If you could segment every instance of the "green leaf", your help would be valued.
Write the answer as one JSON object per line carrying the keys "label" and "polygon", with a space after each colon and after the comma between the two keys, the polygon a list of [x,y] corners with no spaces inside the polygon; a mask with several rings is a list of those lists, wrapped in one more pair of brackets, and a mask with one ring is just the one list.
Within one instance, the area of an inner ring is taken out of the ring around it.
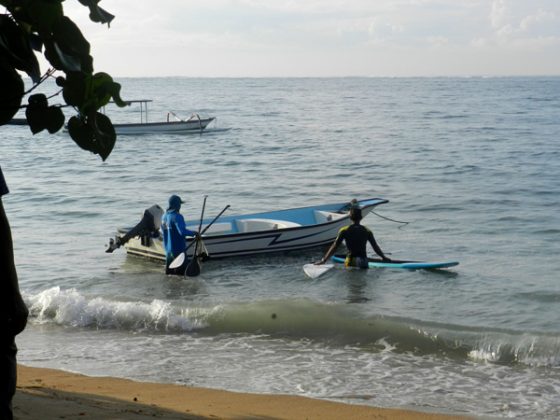
{"label": "green leaf", "polygon": [[23,8],[27,11],[27,15],[31,21],[32,26],[38,30],[39,32],[48,33],[52,32],[53,26],[60,20],[63,15],[62,0],[51,0],[47,1],[41,0],[29,0],[24,2]]}
{"label": "green leaf", "polygon": [[29,126],[33,134],[37,134],[46,128],[48,120],[47,114],[48,104],[48,100],[44,94],[36,94],[29,97],[28,101],[28,105],[25,113],[27,120]]}
{"label": "green leaf", "polygon": [[29,38],[30,44],[32,49],[38,52],[42,52],[44,43],[42,39],[39,35],[32,33],[30,35],[29,33]]}
{"label": "green leaf", "polygon": [[120,95],[121,86],[118,82],[114,82],[109,86],[107,87],[110,94],[117,106],[122,107],[128,106],[131,104],[128,102],[123,101]]}
{"label": "green leaf", "polygon": [[102,23],[106,23],[110,26],[111,21],[116,17],[98,6],[99,0],[79,0],[82,5],[86,6],[90,9],[90,13],[89,18],[94,22]]}
{"label": "green leaf", "polygon": [[89,89],[90,82],[90,78],[83,73],[79,72],[68,72],[65,83],[63,89],[63,98],[67,104],[81,109],[86,97],[86,93]]}
{"label": "green leaf", "polygon": [[121,85],[118,83],[114,82],[113,78],[108,74],[103,72],[97,72],[92,79],[92,87],[97,98],[97,109],[107,104],[112,99],[120,107],[128,106],[129,104],[121,99],[120,95]]}
{"label": "green leaf", "polygon": [[45,115],[46,117],[46,123],[45,127],[50,134],[57,132],[64,126],[65,117],[60,107],[56,106],[50,106],[47,110]]}
{"label": "green leaf", "polygon": [[4,59],[10,62],[11,65],[19,70],[26,72],[31,78],[34,83],[38,83],[40,79],[40,69],[38,61],[31,47],[31,41],[29,35],[25,32],[7,15],[0,15],[0,56]]}
{"label": "green leaf", "polygon": [[64,51],[69,54],[74,54],[78,56],[90,55],[90,45],[83,35],[81,31],[75,23],[71,19],[66,16],[62,16],[53,26],[52,33],[53,38],[55,39]]}
{"label": "green leaf", "polygon": [[33,94],[35,95],[31,95],[28,99],[28,103],[30,106],[34,106],[39,108],[43,108],[43,109],[48,107],[48,100],[45,94]]}
{"label": "green leaf", "polygon": [[115,16],[100,7],[93,8],[95,9],[90,8],[90,19],[95,22],[102,23],[107,23],[108,27],[110,27],[110,24],[115,17]]}
{"label": "green leaf", "polygon": [[[98,153],[101,157],[104,162],[110,154],[116,142],[116,133],[113,125],[110,119],[104,114],[97,112],[93,121],[92,127],[94,132],[95,146],[95,153]],[[92,123],[92,118],[87,122]]]}
{"label": "green leaf", "polygon": [[0,94],[2,98],[0,105],[0,126],[10,121],[17,112],[21,105],[21,101],[24,93],[24,84],[22,79],[15,69],[4,62],[0,60]]}
{"label": "green leaf", "polygon": [[107,104],[110,100],[112,96],[110,91],[114,83],[112,77],[106,73],[100,72],[93,75],[92,80],[92,91],[93,93],[91,98],[92,102],[91,106],[92,105],[96,110]]}
{"label": "green leaf", "polygon": [[93,151],[90,145],[93,139],[93,134],[90,129],[80,117],[74,116],[69,119],[68,124],[68,130],[69,134],[76,144],[84,150]]}
{"label": "green leaf", "polygon": [[95,112],[86,117],[79,117],[75,116],[70,118],[68,125],[69,133],[71,137],[80,147],[84,149],[100,155],[104,162],[110,154],[116,142],[116,133],[110,119],[101,113]]}
{"label": "green leaf", "polygon": [[55,69],[67,72],[72,71],[80,71],[80,67],[76,60],[72,58],[61,57],[59,53],[60,49],[55,46],[55,42],[51,39],[47,39],[44,44],[45,50],[44,55],[51,65]]}
{"label": "green leaf", "polygon": [[89,82],[85,91],[85,95],[82,102],[79,106],[80,114],[87,115],[98,110],[107,104],[112,98],[116,102],[118,106],[125,106],[129,105],[120,98],[120,84],[114,82],[111,76],[106,73],[100,72],[91,76],[85,76],[85,82]]}
{"label": "green leaf", "polygon": [[84,37],[75,23],[66,16],[62,16],[52,27],[52,38],[46,40],[45,46],[46,50],[45,54],[51,63],[56,68],[66,72],[73,71],[82,71],[88,73],[93,72],[93,61],[90,55],[90,44]]}
{"label": "green leaf", "polygon": [[65,53],[62,47],[55,41],[51,41],[46,44],[50,47],[52,46],[52,50],[49,51],[49,54],[54,53],[56,57],[56,61],[55,62],[59,64],[59,69],[68,72],[78,72],[82,71],[82,63],[80,57],[76,55],[70,54]]}

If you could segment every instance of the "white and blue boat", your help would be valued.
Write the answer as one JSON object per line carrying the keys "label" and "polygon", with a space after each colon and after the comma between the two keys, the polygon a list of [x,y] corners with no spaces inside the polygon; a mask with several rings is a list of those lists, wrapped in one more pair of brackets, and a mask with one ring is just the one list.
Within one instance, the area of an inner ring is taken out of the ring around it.
{"label": "white and blue boat", "polygon": [[[210,226],[202,236],[203,241],[210,258],[219,258],[308,249],[329,245],[335,239],[340,228],[351,223],[349,219],[349,210],[351,205],[360,207],[364,218],[375,206],[389,202],[381,197],[368,199],[305,207],[241,215],[231,215],[223,216]],[[128,254],[164,261],[165,257],[161,236],[156,238],[136,237],[129,240],[124,246]],[[204,219],[201,226],[202,232],[214,219]],[[191,230],[198,231],[198,223],[186,226]],[[118,230],[119,235],[124,235],[130,228]],[[192,255],[194,245],[187,250],[187,255]]]}

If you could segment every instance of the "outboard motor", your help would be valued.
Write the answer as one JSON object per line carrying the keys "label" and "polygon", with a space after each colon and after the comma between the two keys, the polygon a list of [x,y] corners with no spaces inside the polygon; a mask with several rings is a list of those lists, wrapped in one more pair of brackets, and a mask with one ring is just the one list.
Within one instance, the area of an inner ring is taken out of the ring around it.
{"label": "outboard motor", "polygon": [[141,244],[146,247],[150,246],[152,242],[152,238],[155,238],[159,236],[159,231],[161,224],[161,220],[164,213],[163,209],[156,204],[151,207],[145,210],[142,220],[138,223],[142,226],[142,231],[140,234],[141,240]]}
{"label": "outboard motor", "polygon": [[165,211],[158,205],[156,204],[145,210],[142,219],[122,237],[117,236],[113,239],[111,238],[106,252],[110,253],[124,244],[134,237],[139,236],[141,239],[142,246],[150,246],[153,238],[158,237],[161,224],[161,219]]}

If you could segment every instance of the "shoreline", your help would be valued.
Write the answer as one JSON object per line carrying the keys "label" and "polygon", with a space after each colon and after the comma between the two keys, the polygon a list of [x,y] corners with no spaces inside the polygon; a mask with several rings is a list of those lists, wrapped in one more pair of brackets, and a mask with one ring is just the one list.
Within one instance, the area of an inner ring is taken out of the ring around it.
{"label": "shoreline", "polygon": [[130,419],[155,418],[188,419],[340,419],[445,420],[474,418],[465,416],[420,412],[407,410],[348,404],[299,396],[237,393],[229,391],[191,387],[179,385],[142,382],[110,377],[91,377],[58,370],[18,365],[18,382],[13,404],[15,419],[26,420],[41,418],[57,418]]}

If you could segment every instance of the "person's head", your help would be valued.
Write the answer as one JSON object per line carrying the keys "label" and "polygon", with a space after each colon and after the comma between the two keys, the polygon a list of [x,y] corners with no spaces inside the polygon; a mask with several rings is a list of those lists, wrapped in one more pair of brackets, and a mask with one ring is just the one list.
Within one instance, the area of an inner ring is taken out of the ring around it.
{"label": "person's head", "polygon": [[352,207],[350,210],[350,219],[355,223],[359,223],[362,219],[362,213],[360,208],[358,207]]}
{"label": "person's head", "polygon": [[179,211],[181,207],[181,204],[185,202],[177,195],[171,195],[169,199],[169,202],[167,210],[175,210]]}

